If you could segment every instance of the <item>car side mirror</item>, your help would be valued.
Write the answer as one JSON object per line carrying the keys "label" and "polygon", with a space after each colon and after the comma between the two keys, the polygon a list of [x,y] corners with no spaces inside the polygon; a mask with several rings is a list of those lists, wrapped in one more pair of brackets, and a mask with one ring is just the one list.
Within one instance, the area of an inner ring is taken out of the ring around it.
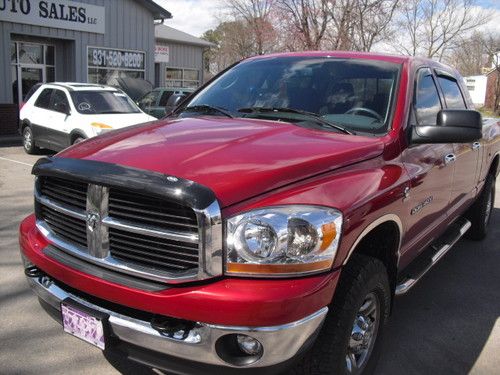
{"label": "car side mirror", "polygon": [[481,114],[474,110],[450,109],[446,109],[438,112],[436,121],[436,125],[428,126],[413,126],[412,131],[411,138],[412,144],[445,143],[465,143],[477,141],[482,138],[482,121]]}

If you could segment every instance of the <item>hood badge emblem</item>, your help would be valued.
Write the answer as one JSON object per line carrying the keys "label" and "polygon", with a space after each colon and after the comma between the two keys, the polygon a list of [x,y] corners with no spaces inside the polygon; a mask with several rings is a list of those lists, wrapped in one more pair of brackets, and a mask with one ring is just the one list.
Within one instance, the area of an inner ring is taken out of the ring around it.
{"label": "hood badge emblem", "polygon": [[86,222],[88,230],[92,232],[97,228],[97,226],[100,221],[100,215],[97,213],[92,212],[88,212],[86,218]]}

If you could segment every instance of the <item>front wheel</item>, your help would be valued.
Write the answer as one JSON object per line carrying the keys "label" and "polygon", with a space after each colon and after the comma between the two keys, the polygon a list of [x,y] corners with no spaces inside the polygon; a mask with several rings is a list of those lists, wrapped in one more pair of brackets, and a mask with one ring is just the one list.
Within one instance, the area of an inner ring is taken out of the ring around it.
{"label": "front wheel", "polygon": [[370,374],[374,371],[380,352],[380,345],[384,329],[389,316],[391,300],[391,293],[386,269],[383,263],[377,259],[362,255],[354,255],[344,268],[328,315],[313,347],[297,365],[292,372],[297,375]]}
{"label": "front wheel", "polygon": [[38,153],[39,149],[38,148],[35,144],[35,142],[32,130],[29,126],[25,126],[22,133],[23,139],[23,147],[26,153],[29,154],[34,154]]}

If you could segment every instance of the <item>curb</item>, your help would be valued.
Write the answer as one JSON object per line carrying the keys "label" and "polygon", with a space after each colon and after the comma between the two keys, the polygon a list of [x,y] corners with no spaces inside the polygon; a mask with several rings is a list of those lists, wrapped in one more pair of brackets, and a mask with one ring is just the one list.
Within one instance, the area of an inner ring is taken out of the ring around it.
{"label": "curb", "polygon": [[18,135],[11,135],[9,136],[0,136],[0,146],[21,146],[22,144],[22,137]]}

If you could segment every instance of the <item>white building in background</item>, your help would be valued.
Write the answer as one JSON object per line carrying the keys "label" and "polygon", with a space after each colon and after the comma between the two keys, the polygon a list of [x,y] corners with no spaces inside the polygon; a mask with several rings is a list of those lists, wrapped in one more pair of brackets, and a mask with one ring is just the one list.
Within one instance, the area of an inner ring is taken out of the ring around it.
{"label": "white building in background", "polygon": [[486,94],[487,80],[487,76],[483,75],[478,75],[474,76],[463,77],[472,100],[474,104],[477,108],[484,106]]}

